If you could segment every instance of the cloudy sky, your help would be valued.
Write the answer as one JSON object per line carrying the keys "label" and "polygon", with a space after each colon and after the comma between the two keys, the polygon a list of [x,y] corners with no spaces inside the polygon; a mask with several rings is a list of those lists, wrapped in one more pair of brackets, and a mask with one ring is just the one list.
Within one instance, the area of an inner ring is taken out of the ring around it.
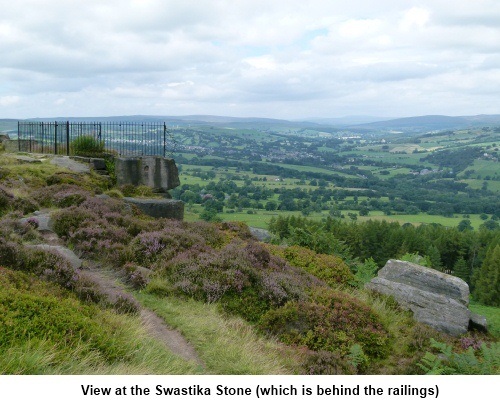
{"label": "cloudy sky", "polygon": [[349,115],[367,115],[391,117],[431,114],[464,115],[500,113],[500,0],[348,0],[0,0],[0,118],[125,115],[131,114],[176,115],[203,114],[270,117],[292,119],[310,117],[339,117]]}

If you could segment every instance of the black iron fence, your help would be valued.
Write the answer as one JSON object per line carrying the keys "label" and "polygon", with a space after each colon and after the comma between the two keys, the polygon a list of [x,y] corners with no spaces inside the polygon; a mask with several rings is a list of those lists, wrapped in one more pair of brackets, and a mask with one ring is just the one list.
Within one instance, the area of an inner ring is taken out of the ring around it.
{"label": "black iron fence", "polygon": [[58,122],[36,122],[18,121],[18,151],[42,153],[62,154],[70,156],[75,154],[72,146],[77,138],[89,136],[102,143],[106,150],[111,150],[120,155],[144,156],[145,155],[166,156],[174,151],[174,138],[165,123],[151,122]]}

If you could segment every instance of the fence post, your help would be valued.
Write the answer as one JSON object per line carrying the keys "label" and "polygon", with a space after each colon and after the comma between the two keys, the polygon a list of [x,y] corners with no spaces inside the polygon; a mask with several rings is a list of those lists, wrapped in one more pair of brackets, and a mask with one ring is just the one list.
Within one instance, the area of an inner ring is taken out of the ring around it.
{"label": "fence post", "polygon": [[54,132],[54,154],[57,155],[58,153],[57,133],[57,121],[55,121]]}
{"label": "fence post", "polygon": [[20,131],[20,122],[18,121],[17,125],[18,129],[17,133],[18,133],[18,150],[20,153],[21,149],[21,141],[20,136],[21,138]]}
{"label": "fence post", "polygon": [[166,144],[167,130],[166,123],[164,123],[163,126],[163,156],[165,159],[166,155]]}
{"label": "fence post", "polygon": [[68,157],[70,154],[70,145],[69,126],[69,121],[67,121],[66,124],[66,144],[67,148],[66,148]]}
{"label": "fence post", "polygon": [[[44,136],[44,125],[43,121],[40,125],[40,127],[41,133],[39,138],[41,138],[41,151],[43,154],[44,147],[43,149],[45,137]],[[49,136],[50,138],[50,123],[47,123],[48,127]]]}

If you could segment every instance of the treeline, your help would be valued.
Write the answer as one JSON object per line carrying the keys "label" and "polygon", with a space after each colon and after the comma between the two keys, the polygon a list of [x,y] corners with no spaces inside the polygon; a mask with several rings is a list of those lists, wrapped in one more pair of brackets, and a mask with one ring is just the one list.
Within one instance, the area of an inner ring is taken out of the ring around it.
{"label": "treeline", "polygon": [[472,165],[475,159],[481,157],[482,153],[482,149],[478,147],[464,147],[466,148],[448,149],[439,151],[432,153],[425,157],[419,160],[423,162],[429,162],[440,166],[441,167],[451,168],[456,173],[465,170],[468,166]]}
{"label": "treeline", "polygon": [[484,304],[500,306],[500,229],[490,230],[483,227],[478,231],[472,231],[467,229],[449,228],[437,224],[414,226],[410,224],[401,225],[396,222],[378,221],[350,222],[329,218],[321,222],[293,216],[280,216],[271,220],[269,229],[276,237],[278,241],[307,247],[319,253],[336,254],[341,256],[351,263],[373,259],[380,268],[390,259],[400,258],[406,254],[417,254],[425,258],[431,267],[462,278],[468,283],[475,298]]}

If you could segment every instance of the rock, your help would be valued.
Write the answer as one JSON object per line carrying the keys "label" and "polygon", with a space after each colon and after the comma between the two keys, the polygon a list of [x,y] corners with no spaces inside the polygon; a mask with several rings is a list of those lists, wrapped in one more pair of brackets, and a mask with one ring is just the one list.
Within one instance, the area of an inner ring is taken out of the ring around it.
{"label": "rock", "polygon": [[99,171],[106,171],[107,173],[106,163],[104,159],[100,158],[91,158],[90,161],[91,166],[94,170]]}
{"label": "rock", "polygon": [[90,170],[87,164],[78,162],[71,158],[67,156],[54,156],[50,161],[51,163],[68,169],[74,172],[79,173],[89,173]]}
{"label": "rock", "polygon": [[125,197],[123,200],[134,205],[147,215],[157,218],[168,218],[182,220],[184,217],[184,204],[181,200],[165,199],[148,199]]}
{"label": "rock", "polygon": [[24,223],[28,222],[29,219],[36,219],[38,223],[38,231],[42,231],[53,232],[53,224],[49,213],[40,211],[35,211],[31,217],[24,218],[20,219],[20,223]]}
{"label": "rock", "polygon": [[371,290],[384,294],[393,296],[402,307],[409,309],[413,312],[415,320],[428,325],[442,332],[455,336],[459,336],[468,330],[471,314],[468,308],[469,286],[459,278],[422,266],[412,263],[396,260],[389,260],[384,267],[379,271],[378,276],[371,280],[365,287]]}
{"label": "rock", "polygon": [[267,242],[271,240],[271,233],[268,231],[264,229],[259,228],[249,227],[249,229],[251,233],[256,239],[260,241]]}
{"label": "rock", "polygon": [[34,158],[29,156],[23,155],[19,155],[15,156],[16,160],[20,163],[41,163],[43,162],[39,159]]}
{"label": "rock", "polygon": [[485,317],[481,315],[474,313],[471,312],[469,324],[469,329],[478,330],[483,332],[487,332],[488,330],[487,321]]}
{"label": "rock", "polygon": [[120,157],[115,160],[115,170],[118,186],[127,184],[131,184],[135,186],[140,185],[146,185],[158,191],[163,192],[174,188],[180,185],[177,167],[174,160],[157,156],[144,156],[142,157]]}

